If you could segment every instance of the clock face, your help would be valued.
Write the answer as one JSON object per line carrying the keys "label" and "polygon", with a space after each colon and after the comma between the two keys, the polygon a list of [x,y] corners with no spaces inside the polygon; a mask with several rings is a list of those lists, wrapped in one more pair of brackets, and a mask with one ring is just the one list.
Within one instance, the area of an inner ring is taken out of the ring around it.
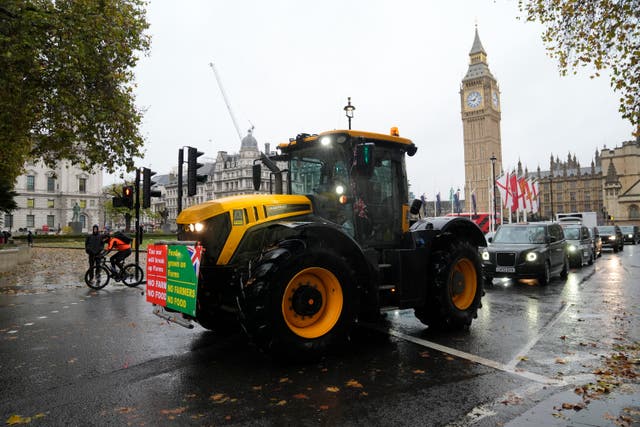
{"label": "clock face", "polygon": [[475,91],[468,93],[467,100],[467,105],[472,108],[476,108],[480,105],[482,101],[482,97],[480,93],[476,91]]}
{"label": "clock face", "polygon": [[498,108],[499,102],[498,96],[496,92],[493,92],[492,95],[492,101],[495,108]]}

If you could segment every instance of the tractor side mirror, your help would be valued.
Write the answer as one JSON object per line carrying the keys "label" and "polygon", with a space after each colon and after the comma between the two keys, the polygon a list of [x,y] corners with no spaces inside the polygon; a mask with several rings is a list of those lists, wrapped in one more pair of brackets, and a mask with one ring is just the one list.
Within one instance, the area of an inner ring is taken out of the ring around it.
{"label": "tractor side mirror", "polygon": [[373,173],[374,169],[374,149],[375,145],[372,143],[364,143],[356,145],[355,160],[355,166],[358,172],[362,175],[366,177],[370,177]]}
{"label": "tractor side mirror", "polygon": [[261,186],[262,177],[261,170],[261,166],[258,162],[252,166],[252,176],[253,186],[255,191],[259,191]]}

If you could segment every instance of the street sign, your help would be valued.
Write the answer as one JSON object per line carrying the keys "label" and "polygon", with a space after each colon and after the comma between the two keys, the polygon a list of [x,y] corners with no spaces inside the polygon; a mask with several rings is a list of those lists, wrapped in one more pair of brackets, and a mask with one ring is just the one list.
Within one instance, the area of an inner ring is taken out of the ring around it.
{"label": "street sign", "polygon": [[147,269],[146,300],[151,303],[175,310],[196,317],[196,302],[199,267],[202,250],[201,244],[192,245],[174,244],[156,244],[148,246],[147,259]]}

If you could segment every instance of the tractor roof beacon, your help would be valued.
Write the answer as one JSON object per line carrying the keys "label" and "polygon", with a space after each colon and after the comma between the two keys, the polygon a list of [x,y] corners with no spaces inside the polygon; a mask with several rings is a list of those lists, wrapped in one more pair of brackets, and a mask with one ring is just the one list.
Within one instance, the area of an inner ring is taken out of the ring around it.
{"label": "tractor roof beacon", "polygon": [[[177,217],[179,241],[200,241],[204,249],[198,282],[196,322],[223,334],[243,328],[260,347],[275,354],[299,360],[320,355],[328,348],[346,339],[356,321],[376,319],[382,310],[392,308],[413,308],[418,319],[431,328],[456,329],[469,327],[481,305],[481,298],[484,294],[478,246],[487,246],[483,234],[476,224],[462,217],[421,218],[410,221],[419,211],[420,201],[416,199],[409,208],[405,154],[413,156],[418,149],[411,140],[399,137],[394,127],[390,135],[351,130],[336,130],[313,135],[301,134],[278,146],[281,153],[270,158],[264,155],[253,167],[255,190],[267,176],[279,194],[245,195],[212,200],[186,209]],[[277,162],[286,162],[288,168],[279,170]],[[263,171],[261,162],[271,171]]]}

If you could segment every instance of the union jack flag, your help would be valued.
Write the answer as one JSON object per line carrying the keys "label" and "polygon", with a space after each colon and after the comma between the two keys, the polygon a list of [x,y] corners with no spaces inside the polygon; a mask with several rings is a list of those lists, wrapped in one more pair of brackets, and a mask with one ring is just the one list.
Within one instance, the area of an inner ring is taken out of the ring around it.
{"label": "union jack flag", "polygon": [[199,273],[200,260],[202,251],[202,245],[198,244],[194,246],[187,246],[187,250],[189,253],[196,277],[198,277]]}

